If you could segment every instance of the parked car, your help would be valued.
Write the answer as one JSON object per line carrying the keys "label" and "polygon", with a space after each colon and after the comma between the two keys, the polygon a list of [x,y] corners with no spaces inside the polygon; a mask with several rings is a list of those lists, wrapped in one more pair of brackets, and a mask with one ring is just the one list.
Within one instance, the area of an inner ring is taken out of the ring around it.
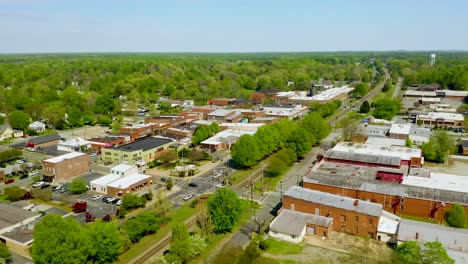
{"label": "parked car", "polygon": [[36,149],[40,150],[44,150],[44,148],[43,147],[39,147]]}
{"label": "parked car", "polygon": [[28,178],[28,174],[22,174],[19,178],[19,179],[23,179]]}
{"label": "parked car", "polygon": [[4,183],[6,184],[10,184],[15,182],[14,179],[7,179],[9,180],[5,180]]}
{"label": "parked car", "polygon": [[191,194],[187,194],[189,195],[184,195],[183,198],[184,201],[186,201],[192,198],[194,196]]}
{"label": "parked car", "polygon": [[119,199],[115,204],[117,205],[121,205],[123,201]]}
{"label": "parked car", "polygon": [[116,204],[120,201],[122,200],[118,198],[114,198],[116,199],[111,202],[114,204]]}
{"label": "parked car", "polygon": [[163,177],[161,177],[161,182],[166,182],[169,180]]}
{"label": "parked car", "polygon": [[58,191],[64,186],[60,185],[56,185],[58,186],[53,186],[52,189],[52,191]]}
{"label": "parked car", "polygon": [[218,177],[222,176],[222,172],[215,172],[215,174],[214,172],[212,176],[214,177]]}
{"label": "parked car", "polygon": [[19,164],[24,164],[24,160],[18,159],[20,160],[16,160],[16,163]]}
{"label": "parked car", "polygon": [[34,188],[40,187],[41,186],[45,184],[45,182],[41,181],[39,181],[35,183],[31,186]]}
{"label": "parked car", "polygon": [[198,184],[192,182],[188,184],[188,186],[193,187],[198,187]]}
{"label": "parked car", "polygon": [[70,189],[67,187],[65,186],[60,189],[60,193],[64,193],[69,191]]}
{"label": "parked car", "polygon": [[34,176],[39,174],[39,172],[37,171],[33,171],[29,173],[29,176]]}
{"label": "parked car", "polygon": [[95,201],[100,199],[104,196],[102,195],[95,195],[93,196],[92,196],[91,200]]}
{"label": "parked car", "polygon": [[45,183],[39,187],[42,189],[45,189],[50,187],[50,184],[49,183]]}
{"label": "parked car", "polygon": [[113,198],[111,197],[107,196],[102,198],[102,202],[107,202],[108,199]]}
{"label": "parked car", "polygon": [[118,198],[109,197],[106,201],[107,203],[111,203]]}
{"label": "parked car", "polygon": [[219,183],[214,186],[217,188],[224,188],[225,186],[223,184]]}

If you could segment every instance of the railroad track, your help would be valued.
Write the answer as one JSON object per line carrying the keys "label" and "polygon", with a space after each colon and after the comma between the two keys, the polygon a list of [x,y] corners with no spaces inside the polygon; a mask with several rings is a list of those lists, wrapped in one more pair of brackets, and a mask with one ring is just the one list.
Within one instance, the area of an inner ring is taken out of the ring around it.
{"label": "railroad track", "polygon": [[[168,249],[170,244],[171,238],[171,233],[169,233],[161,239],[161,240],[154,244],[146,250],[141,254],[129,262],[129,264],[143,264],[162,251]],[[198,215],[194,215],[196,216],[193,216],[185,222],[189,230],[196,225]]]}

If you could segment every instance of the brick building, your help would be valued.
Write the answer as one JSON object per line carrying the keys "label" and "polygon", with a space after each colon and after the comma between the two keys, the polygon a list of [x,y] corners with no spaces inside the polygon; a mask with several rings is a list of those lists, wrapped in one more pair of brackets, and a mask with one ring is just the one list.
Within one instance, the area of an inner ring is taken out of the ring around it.
{"label": "brick building", "polygon": [[402,139],[406,139],[409,136],[412,125],[410,124],[392,124],[390,128],[389,135],[390,138]]}
{"label": "brick building", "polygon": [[144,122],[147,124],[153,123],[156,124],[169,124],[172,126],[170,127],[175,127],[183,125],[186,123],[186,119],[188,119],[184,116],[156,116],[158,117],[153,117],[145,118]]}
{"label": "brick building", "polygon": [[333,231],[342,232],[377,239],[377,235],[379,219],[382,213],[382,205],[357,199],[337,195],[296,186],[294,186],[284,193],[282,201],[283,208],[293,211],[297,211],[320,216],[331,218],[333,219],[332,228]]}
{"label": "brick building", "polygon": [[130,143],[130,137],[119,136],[115,137],[111,137],[107,136],[109,137],[93,138],[92,138],[87,141],[90,141],[93,146],[94,141],[95,142],[97,142],[105,144],[105,147],[113,147],[122,145],[126,143]]}
{"label": "brick building", "polygon": [[43,136],[32,138],[26,143],[26,146],[35,148],[42,147],[55,146],[59,144],[61,137],[58,135],[60,134],[54,133],[56,134],[51,134]]}
{"label": "brick building", "polygon": [[212,112],[207,115],[207,119],[208,121],[212,121],[220,123],[226,123],[224,122],[233,123],[239,122],[242,118],[242,117],[241,113],[234,111],[236,110],[231,110],[219,109],[213,112]]}
{"label": "brick building", "polygon": [[422,115],[418,115],[416,118],[417,121],[421,120],[422,124],[424,125],[445,126],[451,127],[452,126],[463,126],[464,124],[464,116],[461,114],[456,113],[434,112],[430,112],[430,113]]}
{"label": "brick building", "polygon": [[162,153],[174,142],[172,139],[160,137],[147,137],[140,140],[135,141],[135,142],[117,147],[109,148],[102,149],[102,159],[107,162],[120,163],[136,164],[139,162],[143,161],[146,163],[155,159]]}
{"label": "brick building", "polygon": [[214,98],[216,99],[212,99],[207,102],[208,105],[227,106],[230,105],[234,105],[236,100],[237,99],[225,98]]}
{"label": "brick building", "polygon": [[89,172],[90,165],[91,163],[89,157],[86,153],[73,152],[67,154],[48,159],[42,161],[43,170],[42,173],[44,177],[44,180],[51,182],[63,182],[72,178]]}

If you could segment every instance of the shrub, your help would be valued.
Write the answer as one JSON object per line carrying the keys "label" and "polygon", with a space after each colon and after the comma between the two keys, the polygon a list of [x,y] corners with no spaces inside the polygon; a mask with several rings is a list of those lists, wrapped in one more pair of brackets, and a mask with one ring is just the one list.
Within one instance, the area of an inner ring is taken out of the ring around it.
{"label": "shrub", "polygon": [[14,187],[9,187],[5,188],[4,192],[4,196],[5,194],[7,200],[14,202],[14,201],[18,201],[22,199],[26,192],[27,191],[17,186],[12,186]]}
{"label": "shrub", "polygon": [[84,201],[80,202],[76,202],[72,207],[73,212],[78,213],[85,212],[87,208],[87,203]]}
{"label": "shrub", "polygon": [[172,189],[173,185],[172,179],[170,179],[167,181],[166,188],[166,189],[170,191]]}
{"label": "shrub", "polygon": [[88,187],[86,183],[83,179],[79,178],[74,178],[70,185],[70,191],[74,194],[80,194],[86,192],[88,189]]}
{"label": "shrub", "polygon": [[137,195],[131,194],[124,196],[122,203],[121,208],[130,209],[137,208],[145,206],[147,199],[145,196],[140,197]]}
{"label": "shrub", "polygon": [[466,216],[464,208],[460,205],[458,204],[454,204],[452,208],[445,213],[445,221],[446,219],[448,225],[452,227],[461,228],[465,227],[466,220]]}

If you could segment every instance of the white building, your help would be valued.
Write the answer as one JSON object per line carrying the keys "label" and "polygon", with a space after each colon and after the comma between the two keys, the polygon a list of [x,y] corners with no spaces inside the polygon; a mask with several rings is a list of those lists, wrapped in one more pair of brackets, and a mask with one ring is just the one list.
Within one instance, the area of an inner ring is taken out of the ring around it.
{"label": "white building", "polygon": [[[121,164],[116,166],[111,169],[111,173],[101,177],[95,180],[90,182],[91,190],[100,193],[114,195],[122,195],[124,191],[128,190],[134,185],[140,183],[149,181],[151,176],[140,174],[137,166],[134,166],[125,164]],[[121,193],[116,193],[116,191],[119,192]]]}
{"label": "white building", "polygon": [[208,149],[214,151],[226,149],[230,149],[230,148],[241,136],[246,135],[253,135],[256,133],[251,131],[231,130],[225,130],[216,134],[216,135],[201,142],[201,147],[205,149]]}
{"label": "white building", "polygon": [[85,140],[79,137],[74,137],[76,138],[69,138],[61,139],[58,144],[57,146],[57,150],[69,152],[76,152],[88,149],[91,147],[91,142]]}
{"label": "white building", "polygon": [[31,130],[33,130],[39,133],[44,132],[46,128],[46,125],[43,123],[38,121],[34,121],[36,122],[31,123],[28,128]]}

